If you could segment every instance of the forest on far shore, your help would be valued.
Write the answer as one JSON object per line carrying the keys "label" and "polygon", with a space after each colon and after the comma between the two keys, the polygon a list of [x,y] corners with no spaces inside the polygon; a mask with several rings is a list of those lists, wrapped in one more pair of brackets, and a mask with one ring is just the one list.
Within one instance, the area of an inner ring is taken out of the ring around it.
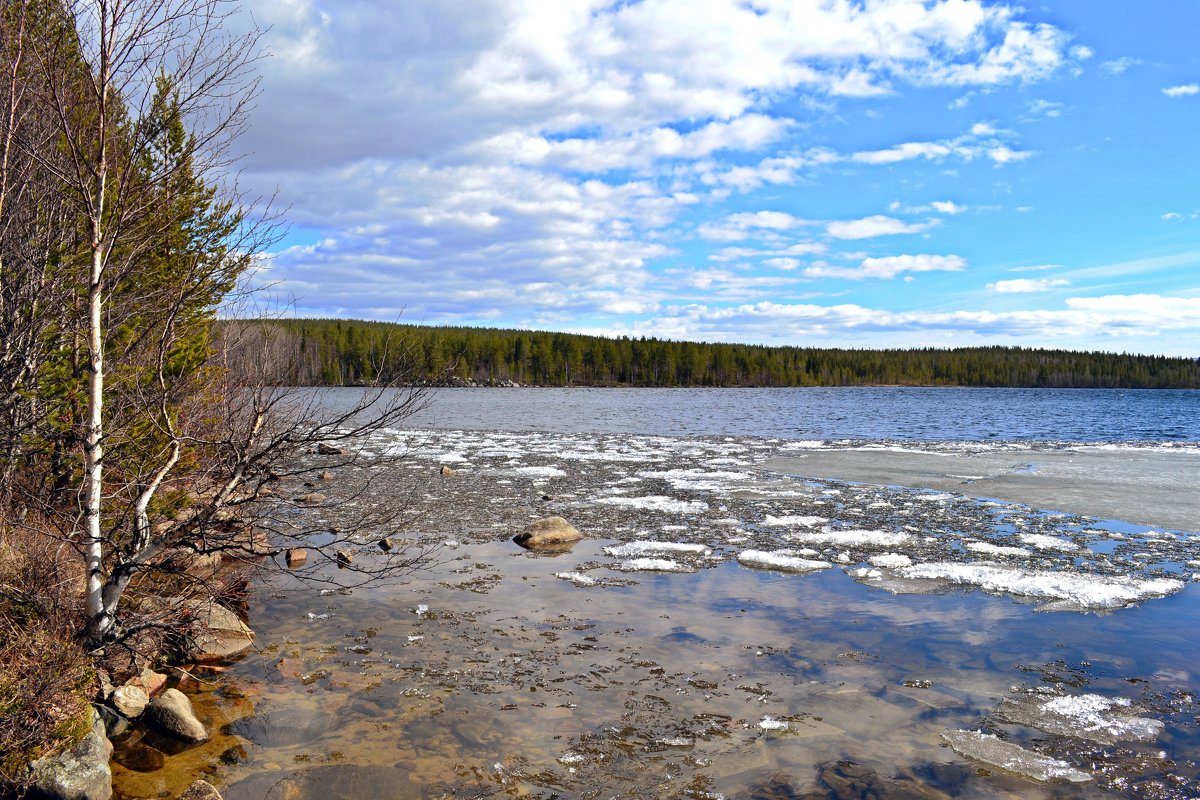
{"label": "forest on far shore", "polygon": [[609,338],[577,334],[483,328],[426,326],[334,319],[283,319],[253,321],[270,338],[285,380],[304,386],[360,385],[383,379],[412,384],[451,384],[565,386],[712,387],[782,387],[884,385],[1065,388],[1200,388],[1200,359],[1144,355],[1035,349],[1002,346],[871,350],[688,342],[646,338]]}

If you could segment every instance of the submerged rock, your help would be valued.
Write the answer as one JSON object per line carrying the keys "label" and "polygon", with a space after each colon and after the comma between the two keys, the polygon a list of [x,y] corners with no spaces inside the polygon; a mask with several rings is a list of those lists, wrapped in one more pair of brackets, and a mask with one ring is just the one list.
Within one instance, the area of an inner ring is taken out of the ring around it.
{"label": "submerged rock", "polygon": [[187,742],[197,743],[209,740],[209,734],[206,728],[195,716],[190,700],[180,691],[172,688],[164,691],[160,696],[153,699],[143,712],[143,719],[149,726]]}
{"label": "submerged rock", "polygon": [[1076,783],[1091,781],[1092,777],[1067,763],[1023,748],[1017,745],[978,731],[953,730],[942,733],[942,737],[958,754],[1018,775],[1040,781],[1061,780]]}
{"label": "submerged rock", "polygon": [[198,779],[191,784],[180,796],[179,800],[223,800],[219,791],[211,784],[206,781]]}
{"label": "submerged rock", "polygon": [[114,748],[106,737],[104,724],[99,714],[93,709],[91,730],[77,745],[63,752],[37,760],[30,767],[34,785],[29,796],[49,798],[53,800],[108,800],[112,795],[112,775],[109,762]]}
{"label": "submerged rock", "polygon": [[551,516],[536,521],[528,526],[525,530],[513,537],[513,541],[525,548],[551,547],[573,543],[584,538],[582,533],[561,516]]}

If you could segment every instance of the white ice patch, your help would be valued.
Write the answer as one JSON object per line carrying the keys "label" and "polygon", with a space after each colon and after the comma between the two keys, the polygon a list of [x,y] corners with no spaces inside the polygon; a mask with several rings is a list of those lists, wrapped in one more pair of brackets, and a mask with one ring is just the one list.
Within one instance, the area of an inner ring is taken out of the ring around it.
{"label": "white ice patch", "polygon": [[829,522],[827,518],[816,516],[795,515],[783,516],[778,517],[769,515],[759,524],[766,527],[790,527],[794,526],[811,527],[825,524]]}
{"label": "white ice patch", "polygon": [[780,719],[767,715],[762,718],[758,724],[759,728],[765,731],[785,731],[790,729],[790,723],[786,720]]}
{"label": "white ice patch", "polygon": [[509,469],[505,471],[518,475],[533,477],[551,478],[552,477],[565,477],[567,473],[559,468],[551,466],[526,466]]}
{"label": "white ice patch", "polygon": [[910,566],[912,562],[911,558],[907,555],[895,553],[886,553],[870,557],[869,561],[874,567],[889,568],[894,568]]}
{"label": "white ice patch", "polygon": [[1077,545],[1073,542],[1042,534],[1021,534],[1019,538],[1025,544],[1040,550],[1068,552],[1072,552],[1079,549]]}
{"label": "white ice patch", "polygon": [[748,550],[741,553],[737,556],[738,562],[745,566],[798,573],[810,572],[829,568],[833,566],[828,562],[801,558],[786,551],[774,551]]}
{"label": "white ice patch", "polygon": [[795,541],[811,544],[825,544],[846,547],[896,547],[907,543],[911,538],[909,534],[876,530],[846,529],[838,530],[827,528],[820,532],[793,533],[792,537]]}
{"label": "white ice patch", "polygon": [[626,572],[639,571],[678,572],[690,572],[689,568],[673,560],[656,558],[636,558],[622,562],[616,567],[620,570]]}
{"label": "white ice patch", "polygon": [[1094,694],[1058,697],[1041,704],[1041,712],[1066,719],[1075,729],[1091,733],[1101,733],[1118,741],[1129,739],[1148,740],[1156,738],[1165,727],[1160,721],[1144,717],[1134,716],[1123,710],[1130,707],[1130,701],[1123,698],[1108,698]]}
{"label": "white ice patch", "polygon": [[555,578],[570,582],[578,586],[587,587],[598,585],[598,580],[581,572],[569,571],[555,573]]}
{"label": "white ice patch", "polygon": [[1000,546],[985,542],[968,542],[965,546],[968,551],[987,555],[1010,556],[1026,557],[1030,555],[1029,551],[1022,548],[1014,547]]}
{"label": "white ice patch", "polygon": [[1116,609],[1148,598],[1167,596],[1184,588],[1182,581],[1171,579],[1138,579],[1126,576],[1090,575],[1074,573],[1028,570],[985,563],[934,562],[898,568],[893,573],[899,577],[913,579],[938,580],[960,585],[973,585],[990,592],[1015,595],[1051,601],[1047,608]]}
{"label": "white ice patch", "polygon": [[642,497],[609,497],[597,498],[594,502],[607,505],[622,506],[658,512],[687,514],[692,513],[702,513],[708,509],[708,504],[702,501],[686,501],[664,496],[651,495]]}
{"label": "white ice patch", "polygon": [[1085,782],[1091,780],[1091,776],[1073,767],[1069,763],[1025,749],[1015,744],[1001,740],[997,736],[976,731],[955,730],[943,732],[943,737],[950,745],[959,754],[1008,771],[1020,775],[1041,781],[1062,780],[1073,782]]}
{"label": "white ice patch", "polygon": [[650,479],[658,478],[664,480],[675,490],[710,491],[719,491],[726,488],[729,483],[743,482],[751,480],[755,477],[749,473],[737,472],[717,471],[711,472],[700,469],[675,469],[662,471],[644,471],[636,474],[640,477]]}
{"label": "white ice patch", "polygon": [[604,553],[615,558],[626,558],[656,555],[687,554],[704,556],[711,554],[711,549],[701,544],[653,541],[639,541],[620,545],[605,547]]}

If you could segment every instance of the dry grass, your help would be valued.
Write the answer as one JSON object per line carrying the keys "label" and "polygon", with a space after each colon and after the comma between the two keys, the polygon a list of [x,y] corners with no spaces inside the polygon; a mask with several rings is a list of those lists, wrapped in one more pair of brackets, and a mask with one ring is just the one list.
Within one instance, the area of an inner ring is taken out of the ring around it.
{"label": "dry grass", "polygon": [[90,717],[87,693],[94,677],[87,655],[74,637],[80,622],[82,571],[75,554],[34,524],[11,526],[0,523],[0,785],[20,786],[26,764],[46,753],[77,742],[89,729]]}

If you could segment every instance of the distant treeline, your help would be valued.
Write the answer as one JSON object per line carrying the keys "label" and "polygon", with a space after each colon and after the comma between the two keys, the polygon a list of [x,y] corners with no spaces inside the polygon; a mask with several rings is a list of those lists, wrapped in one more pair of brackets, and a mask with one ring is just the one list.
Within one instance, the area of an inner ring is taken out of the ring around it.
{"label": "distant treeline", "polygon": [[610,338],[573,334],[482,328],[421,326],[345,320],[289,319],[251,322],[251,330],[274,337],[280,378],[300,385],[333,386],[369,383],[381,375],[411,383],[454,384],[464,383],[557,386],[733,387],[744,386],[773,387],[886,385],[1077,388],[1200,388],[1200,360],[1186,358],[1008,347],[867,350],[686,342],[644,338]]}

